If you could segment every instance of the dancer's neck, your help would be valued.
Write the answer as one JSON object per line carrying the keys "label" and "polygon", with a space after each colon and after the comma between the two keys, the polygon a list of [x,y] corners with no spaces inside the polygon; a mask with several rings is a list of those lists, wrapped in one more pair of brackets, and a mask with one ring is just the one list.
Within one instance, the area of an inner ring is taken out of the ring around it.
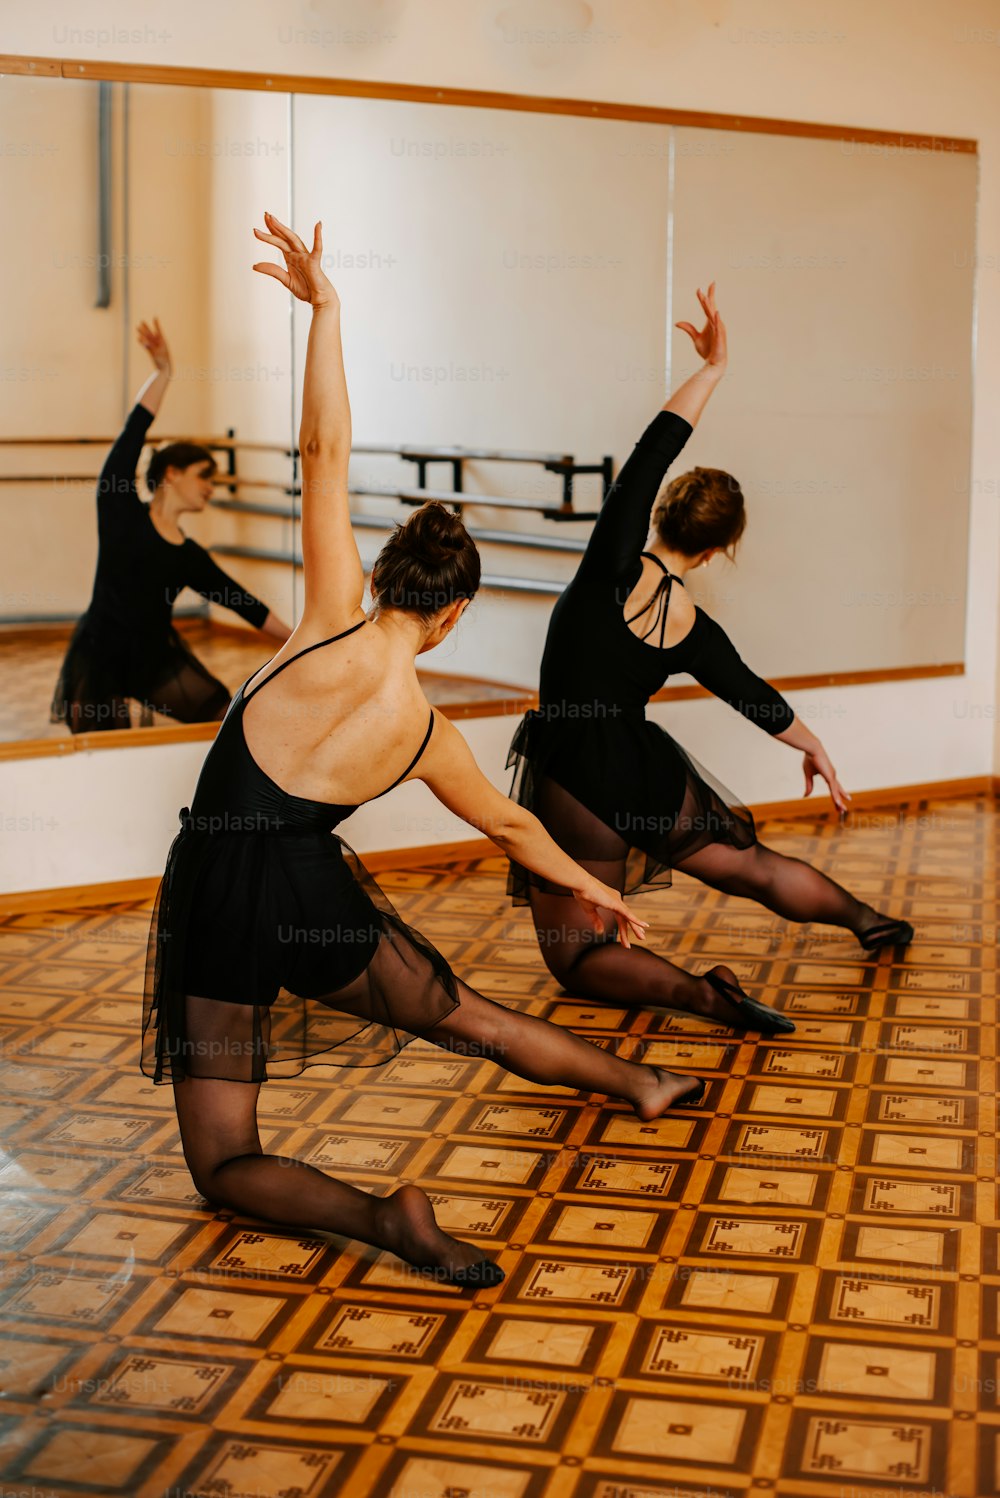
{"label": "dancer's neck", "polygon": [[375,609],[369,613],[369,622],[381,631],[393,650],[414,659],[427,648],[429,633],[425,622],[418,617],[399,610],[379,611]]}
{"label": "dancer's neck", "polygon": [[658,558],[672,575],[677,578],[682,578],[690,571],[702,566],[706,560],[705,554],[692,557],[670,550],[658,541],[652,541],[644,550]]}

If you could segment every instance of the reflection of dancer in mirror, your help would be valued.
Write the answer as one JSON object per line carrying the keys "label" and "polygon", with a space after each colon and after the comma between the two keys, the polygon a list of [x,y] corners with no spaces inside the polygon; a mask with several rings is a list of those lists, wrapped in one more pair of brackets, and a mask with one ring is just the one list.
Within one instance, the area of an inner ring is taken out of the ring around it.
{"label": "reflection of dancer in mirror", "polygon": [[[645,717],[646,704],[672,673],[686,672],[765,731],[803,753],[807,795],[819,775],[842,814],[849,800],[820,741],[800,722],[782,696],[746,666],[722,629],[684,593],[684,575],[737,545],[745,524],[743,496],[734,478],[718,470],[698,468],[670,482],[649,516],[663,476],[684,445],[726,368],[726,331],[715,307],[714,283],[699,299],[707,320],[700,331],[682,322],[704,364],[672,396],[641,437],[603,505],[577,573],[553,609],[541,666],[539,711],[525,715],[511,746],[515,800],[535,813],[558,843],[587,869],[626,893],[668,884],[674,867],[719,890],[753,899],[788,920],[825,922],[853,931],[866,951],[912,939],[909,923],[884,917],[815,869],[759,843],[750,811],[703,770],[670,735]],[[624,949],[610,924],[597,935],[567,889],[513,863],[508,889],[518,903],[530,902],[542,953],[549,970],[571,994],[618,1004],[657,1004],[688,1010],[737,1028],[773,1033],[793,1031],[791,1020],[742,993],[732,969],[719,964],[699,978],[646,949]]]}
{"label": "reflection of dancer in mirror", "polygon": [[584,922],[612,922],[623,942],[644,929],[615,892],[580,868],[558,848],[534,817],[509,801],[483,776],[458,730],[426,702],[414,661],[451,632],[480,583],[480,558],[460,519],[438,503],[421,506],[385,543],[373,567],[370,618],[363,611],[364,572],[352,531],[348,492],[351,419],[341,345],[339,299],[323,272],[320,225],[310,252],[296,235],[269,215],[257,238],[281,251],[285,265],[257,264],[312,307],[301,420],[303,614],[289,643],[239,691],[207,755],[192,804],[169,854],[149,940],[142,1070],[157,1081],[172,1081],[185,1157],[197,1188],[216,1205],[288,1225],[332,1231],[387,1250],[451,1283],[482,1286],[504,1278],[497,1266],[438,1226],[427,1194],[411,1183],[380,1199],[298,1160],[262,1153],[255,1116],[260,1082],[299,1073],[307,1064],[375,1065],[400,1051],[399,1030],[461,1055],[488,1056],[518,1077],[621,1098],[645,1121],[704,1095],[700,1079],[623,1059],[566,1030],[488,1000],[455,977],[443,956],[403,921],[334,828],[357,808],[411,777],[422,780],[446,806],[540,876],[572,888]]}
{"label": "reflection of dancer in mirror", "polygon": [[178,520],[185,512],[203,512],[212,494],[216,463],[208,449],[190,442],[174,442],[153,453],[145,479],[153,497],[148,505],[140,500],[135,484],[136,470],[149,428],[158,411],[172,373],[169,349],[158,322],[139,324],[138,338],[156,367],[137,395],[135,404],[101,471],[97,493],[99,552],[91,602],[70,639],[52,702],[51,720],[65,722],[73,733],[130,728],[129,697],[142,704],[146,722],[154,710],[186,724],[221,720],[230,700],[230,691],[197,658],[172,624],[172,605],[185,586],[232,610],[274,640],[286,641],[290,628],[222,569],[198,543],[184,535]]}

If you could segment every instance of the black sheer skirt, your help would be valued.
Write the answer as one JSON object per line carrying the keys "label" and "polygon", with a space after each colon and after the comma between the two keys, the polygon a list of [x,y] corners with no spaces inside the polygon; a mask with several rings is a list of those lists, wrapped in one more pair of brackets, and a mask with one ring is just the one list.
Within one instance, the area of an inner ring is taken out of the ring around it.
{"label": "black sheer skirt", "polygon": [[155,902],[147,953],[140,1070],[158,1084],[193,1076],[255,1083],[300,1074],[306,1065],[373,1066],[387,1061],[415,1036],[444,1019],[459,1003],[457,983],[443,956],[403,921],[353,850],[334,833],[316,830],[279,834],[234,828],[231,816],[224,831],[184,811]]}
{"label": "black sheer skirt", "polygon": [[[673,867],[710,844],[721,843],[743,850],[758,841],[752,813],[657,724],[637,715],[550,722],[542,712],[529,712],[522,720],[511,743],[506,767],[515,769],[511,798],[536,815],[563,850],[610,883],[618,881],[624,868],[623,894],[670,886]],[[506,890],[516,904],[528,904],[531,889],[551,894],[568,894],[512,861]]]}
{"label": "black sheer skirt", "polygon": [[131,725],[129,698],[137,700],[142,708],[140,723],[149,727],[154,710],[186,723],[216,721],[232,696],[227,687],[204,666],[171,624],[166,634],[153,636],[94,621],[88,612],[78,621],[67,647],[51,704],[50,721],[64,723],[73,733],[128,729]]}

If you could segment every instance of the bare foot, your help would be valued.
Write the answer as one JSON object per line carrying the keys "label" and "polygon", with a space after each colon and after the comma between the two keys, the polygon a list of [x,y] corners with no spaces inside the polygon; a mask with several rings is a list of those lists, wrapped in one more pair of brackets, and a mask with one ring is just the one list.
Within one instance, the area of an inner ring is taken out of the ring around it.
{"label": "bare foot", "polygon": [[645,1075],[632,1101],[635,1112],[642,1121],[649,1121],[661,1116],[667,1109],[686,1099],[697,1096],[706,1085],[701,1078],[683,1074],[676,1074],[660,1067],[641,1065],[639,1070]]}
{"label": "bare foot", "polygon": [[[433,1208],[426,1194],[417,1185],[400,1186],[390,1197],[381,1200],[376,1210],[376,1226],[379,1236],[379,1246],[386,1248],[410,1265],[423,1270],[438,1271],[441,1279],[483,1263],[485,1256],[481,1250],[448,1235],[436,1223]],[[504,1274],[489,1260],[491,1272],[485,1274],[481,1284],[499,1283]]]}

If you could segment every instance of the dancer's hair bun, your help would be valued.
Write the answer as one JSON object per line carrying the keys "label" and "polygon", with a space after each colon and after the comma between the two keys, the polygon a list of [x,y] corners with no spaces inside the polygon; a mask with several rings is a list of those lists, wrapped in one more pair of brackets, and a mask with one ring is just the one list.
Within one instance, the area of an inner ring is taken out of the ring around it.
{"label": "dancer's hair bun", "polygon": [[470,543],[470,538],[461,517],[453,513],[442,503],[435,501],[425,504],[415,511],[400,528],[396,538],[398,544],[405,547],[431,565],[438,565],[465,549]]}
{"label": "dancer's hair bun", "polygon": [[459,599],[473,597],[479,587],[481,572],[479,553],[461,518],[438,501],[429,501],[411,514],[403,524],[397,526],[380,551],[372,570],[371,584],[373,596],[381,609],[399,609],[428,619]]}
{"label": "dancer's hair bun", "polygon": [[746,521],[744,496],[737,480],[725,471],[702,467],[698,467],[671,480],[654,506],[653,521],[660,539],[674,551],[686,556],[696,556],[705,551],[716,549],[731,554],[743,533]]}

